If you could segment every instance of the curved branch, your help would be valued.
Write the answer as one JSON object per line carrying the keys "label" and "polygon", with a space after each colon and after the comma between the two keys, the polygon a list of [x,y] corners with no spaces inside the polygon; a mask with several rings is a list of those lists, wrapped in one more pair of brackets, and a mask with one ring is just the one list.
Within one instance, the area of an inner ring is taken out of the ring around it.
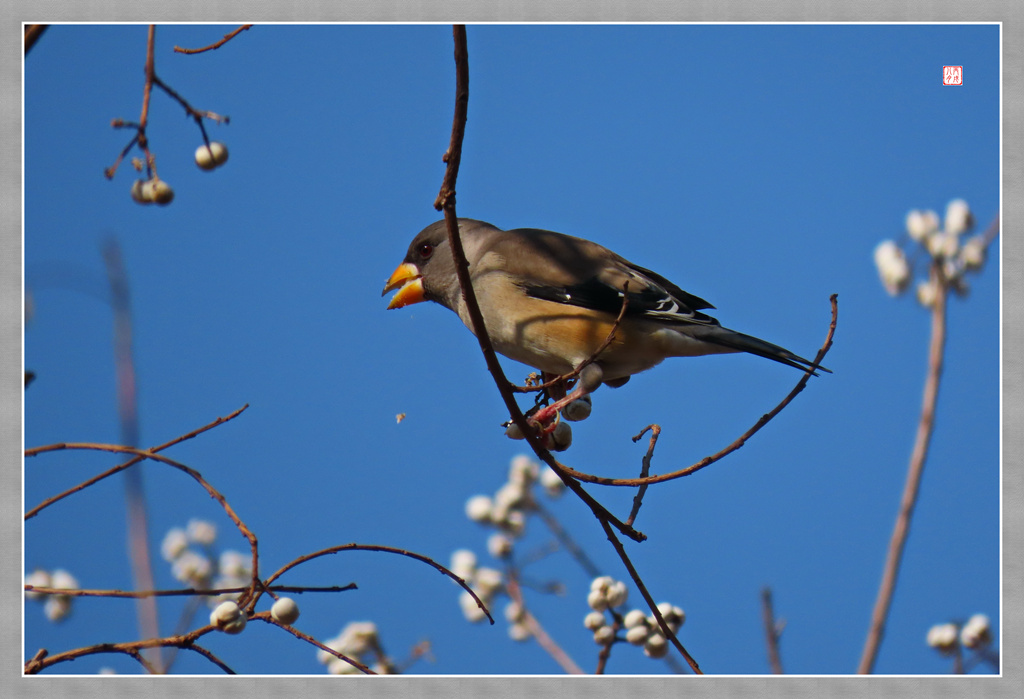
{"label": "curved branch", "polygon": [[[444,566],[426,556],[409,551],[388,546],[351,543],[349,544],[330,547],[302,556],[290,562],[274,573],[263,582],[263,587],[267,587],[289,570],[301,564],[322,556],[329,555],[345,551],[359,550],[391,553],[408,557],[426,563],[453,580],[472,595],[493,625],[495,621],[482,601],[465,581]],[[254,606],[260,595],[257,595],[249,605]]]}
{"label": "curved branch", "polygon": [[25,457],[34,456],[44,453],[63,450],[87,450],[134,454],[141,457],[163,463],[184,472],[198,482],[221,506],[238,529],[250,544],[252,559],[251,564],[255,582],[258,574],[258,546],[256,537],[239,517],[223,495],[205,480],[199,472],[181,463],[150,451],[120,445],[89,443],[58,443],[25,450]]}
{"label": "curved branch", "polygon": [[[37,515],[40,511],[64,498],[120,471],[124,470],[145,459],[145,456],[135,456],[130,460],[79,484],[63,492],[49,498],[27,512],[23,518],[27,520]],[[226,417],[219,417],[212,422],[204,426],[161,445],[147,450],[152,453],[157,453],[177,444],[197,436],[235,418],[247,409],[250,405],[246,404]],[[33,455],[26,450],[26,456]]]}
{"label": "curved branch", "polygon": [[689,467],[666,474],[630,479],[609,478],[582,473],[563,464],[559,466],[568,474],[581,481],[606,486],[633,487],[649,485],[688,476],[720,460],[743,446],[747,440],[762,428],[784,409],[804,388],[812,375],[831,347],[837,323],[837,295],[833,294],[830,298],[832,309],[832,318],[825,342],[804,375],[786,397],[774,408],[760,418],[755,424],[732,443],[718,452],[702,459]]}
{"label": "curved branch", "polygon": [[243,31],[250,29],[253,24],[244,24],[223,37],[222,39],[210,45],[195,49],[191,49],[185,48],[175,45],[173,49],[174,52],[192,55],[208,51],[215,50],[219,48]]}
{"label": "curved branch", "polygon": [[[174,647],[188,649],[193,647],[195,640],[216,630],[214,626],[208,625],[185,634],[164,638],[157,638],[121,643],[102,643],[75,649],[53,655],[47,655],[45,650],[41,650],[25,664],[24,674],[37,674],[46,668],[61,662],[71,661],[86,656],[104,653],[121,653],[129,655],[146,664],[139,654],[141,650],[152,648]],[[197,652],[203,655],[227,672],[234,674],[227,666],[208,650],[200,648]]]}

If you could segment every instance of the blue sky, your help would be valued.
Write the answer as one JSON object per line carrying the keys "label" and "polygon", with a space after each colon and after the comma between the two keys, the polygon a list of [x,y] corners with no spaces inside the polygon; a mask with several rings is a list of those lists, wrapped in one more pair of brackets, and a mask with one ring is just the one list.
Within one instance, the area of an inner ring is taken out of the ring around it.
{"label": "blue sky", "polygon": [[[126,162],[111,183],[102,176],[129,138],[109,121],[139,118],[146,42],[144,25],[52,27],[25,63],[25,280],[34,310],[25,332],[25,365],[39,376],[25,394],[25,444],[119,441],[110,322],[100,244],[111,236],[120,243],[131,285],[142,444],[157,445],[249,404],[241,418],[166,452],[205,474],[259,537],[265,574],[306,552],[350,542],[392,545],[447,562],[453,550],[471,547],[485,560],[487,531],[466,520],[463,503],[474,494],[495,492],[523,444],[503,437],[504,410],[472,336],[448,310],[425,304],[387,313],[379,291],[416,233],[432,221],[452,119],[454,76],[450,26],[257,26],[215,52],[185,57],[171,47],[209,45],[232,26],[161,26],[157,32],[156,73],[195,106],[232,117],[208,129],[231,150],[228,164],[208,174],[192,163],[200,132],[167,95],[153,92],[148,133],[160,174],[177,192],[170,207],[139,207],[128,194],[135,176]],[[708,673],[767,673],[758,591],[768,584],[785,627],[781,653],[787,673],[852,674],[860,657],[918,418],[929,330],[929,314],[909,297],[889,298],[878,281],[871,254],[882,238],[902,239],[908,209],[943,209],[951,198],[967,199],[983,227],[1000,211],[999,28],[991,25],[469,26],[470,100],[457,212],[505,227],[542,227],[594,239],[713,303],[722,324],[812,356],[825,337],[831,293],[839,294],[839,325],[824,375],[738,453],[692,477],[650,488],[637,524],[650,538],[628,550],[652,593],[687,610],[681,640]],[[943,674],[951,665],[923,642],[930,625],[986,612],[1000,631],[1000,241],[966,299],[951,298],[946,363],[931,454],[877,671],[886,674]],[[754,356],[670,360],[619,390],[601,389],[563,460],[580,471],[634,477],[646,447],[629,439],[652,421],[663,426],[653,470],[676,470],[722,448],[777,403],[800,375]],[[504,620],[489,628],[464,621],[453,585],[422,564],[383,554],[347,553],[310,563],[289,575],[288,584],[359,584],[358,592],[300,597],[300,629],[320,639],[333,638],[348,621],[374,620],[394,658],[429,637],[434,658],[412,668],[422,674],[557,674],[560,668],[535,644],[509,641]],[[128,588],[122,485],[115,480],[66,499],[25,524],[24,568],[66,568],[88,588]],[[563,553],[528,567],[530,579],[564,583],[565,597],[526,592],[532,611],[579,665],[592,671],[599,650],[583,627],[589,578]],[[36,603],[25,607],[25,654],[136,638],[131,601],[81,600],[64,624],[49,624]],[[198,516],[217,522],[220,549],[245,545],[214,502],[183,474],[144,464],[152,540]],[[323,674],[312,648],[270,627],[255,625],[240,636],[203,639],[212,650],[240,672]],[[63,452],[25,462],[27,507],[118,462],[108,455]],[[567,496],[548,506],[605,573],[624,579],[625,572],[586,507]],[[609,673],[665,674],[669,668],[622,644],[614,648]],[[139,671],[129,658],[101,656],[53,668],[53,672]],[[633,493],[589,488],[600,501],[625,514]],[[217,672],[190,653],[177,659],[177,673]],[[942,87],[942,65],[964,65],[964,86]],[[539,521],[530,521],[524,553],[550,540]],[[171,633],[181,604],[161,602],[162,631]],[[157,585],[179,586],[158,558]],[[509,377],[522,380],[528,370],[506,360]]]}

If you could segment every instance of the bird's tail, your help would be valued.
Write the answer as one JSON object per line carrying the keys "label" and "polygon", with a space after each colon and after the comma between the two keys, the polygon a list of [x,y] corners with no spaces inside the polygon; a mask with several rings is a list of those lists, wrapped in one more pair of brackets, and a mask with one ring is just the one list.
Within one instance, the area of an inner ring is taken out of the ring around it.
{"label": "bird's tail", "polygon": [[[812,362],[781,347],[752,336],[738,332],[716,325],[697,328],[687,328],[690,332],[701,340],[720,346],[729,350],[745,352],[769,359],[806,372],[811,366]],[[816,369],[829,373],[833,373],[828,369],[819,365]]]}

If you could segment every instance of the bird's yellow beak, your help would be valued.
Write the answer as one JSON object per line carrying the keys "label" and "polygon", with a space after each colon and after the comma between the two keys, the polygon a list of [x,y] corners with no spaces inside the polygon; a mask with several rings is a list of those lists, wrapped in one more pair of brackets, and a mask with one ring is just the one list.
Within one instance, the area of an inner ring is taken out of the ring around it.
{"label": "bird's yellow beak", "polygon": [[392,298],[387,307],[390,310],[425,301],[423,284],[419,269],[413,263],[405,262],[397,267],[388,280],[382,292],[382,296],[398,287],[398,293]]}

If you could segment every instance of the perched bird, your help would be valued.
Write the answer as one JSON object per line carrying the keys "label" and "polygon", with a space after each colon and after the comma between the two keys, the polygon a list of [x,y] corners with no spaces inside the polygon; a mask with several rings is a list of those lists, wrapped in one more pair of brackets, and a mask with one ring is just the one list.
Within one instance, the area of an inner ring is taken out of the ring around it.
{"label": "perched bird", "polygon": [[[502,230],[486,222],[459,218],[459,228],[476,296],[495,351],[551,375],[564,375],[578,368],[603,345],[623,307],[623,295],[629,297],[625,313],[611,343],[581,373],[577,389],[533,417],[542,423],[569,402],[595,390],[601,383],[621,387],[632,375],[649,369],[667,358],[745,351],[807,372],[812,362],[774,344],[722,327],[716,319],[700,311],[715,308],[705,300],[684,291],[657,273],[632,263],[599,244],[560,233],[536,229]],[[473,329],[461,291],[448,241],[445,220],[428,225],[414,238],[403,261],[387,281],[382,295],[398,288],[387,309],[395,309],[430,299],[456,312],[469,329]]]}

